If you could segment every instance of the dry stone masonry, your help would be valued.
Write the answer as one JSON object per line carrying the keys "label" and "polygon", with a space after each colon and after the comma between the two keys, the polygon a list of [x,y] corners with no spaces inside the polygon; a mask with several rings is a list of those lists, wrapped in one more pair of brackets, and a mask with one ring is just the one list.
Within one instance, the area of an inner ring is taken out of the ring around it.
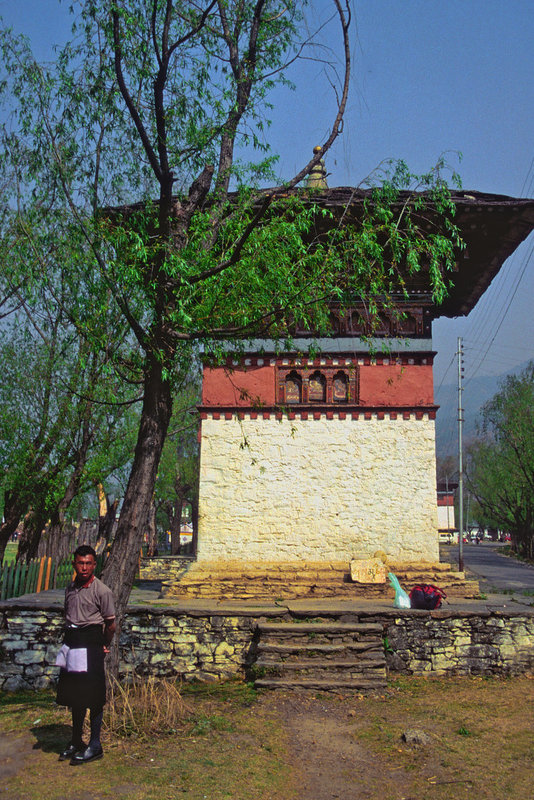
{"label": "dry stone masonry", "polygon": [[412,612],[412,614],[400,616],[387,626],[387,658],[390,671],[417,674],[435,673],[446,674],[514,675],[531,672],[534,668],[534,618],[532,614],[525,616],[511,616],[503,614],[463,615],[457,616],[446,614],[428,616],[427,612]]}
{"label": "dry stone masonry", "polygon": [[[431,612],[393,609],[385,602],[332,606],[329,611],[287,605],[228,605],[198,601],[176,607],[130,607],[121,637],[121,674],[124,680],[133,673],[186,680],[213,680],[253,675],[258,658],[272,661],[277,650],[276,642],[263,640],[269,647],[260,649],[261,627],[272,635],[274,626],[288,625],[286,639],[294,636],[296,625],[308,626],[314,635],[302,650],[316,651],[301,654],[305,662],[293,668],[294,676],[302,666],[311,678],[321,680],[316,664],[306,663],[306,659],[319,656],[319,661],[348,661],[348,671],[343,678],[337,666],[337,679],[341,681],[377,677],[384,666],[377,642],[381,641],[389,673],[511,675],[534,671],[534,611],[527,608],[511,612],[487,610],[478,606],[472,611],[450,608]],[[48,603],[43,599],[40,606],[20,600],[0,603],[0,690],[41,689],[55,681],[58,670],[54,664],[62,633],[62,610],[60,602]],[[368,654],[357,668],[353,656],[359,648]],[[369,647],[362,638],[365,628],[374,638]],[[344,645],[338,659],[330,645]],[[269,665],[275,672],[279,671],[275,664]]]}

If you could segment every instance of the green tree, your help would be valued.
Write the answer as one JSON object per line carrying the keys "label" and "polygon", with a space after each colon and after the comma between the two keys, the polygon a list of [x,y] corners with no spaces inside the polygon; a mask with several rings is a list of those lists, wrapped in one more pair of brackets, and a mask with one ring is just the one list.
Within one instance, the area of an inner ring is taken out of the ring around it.
{"label": "green tree", "polygon": [[[76,39],[60,53],[55,70],[36,65],[24,43],[4,35],[3,54],[15,122],[4,134],[5,209],[3,244],[26,291],[41,285],[65,263],[62,301],[79,335],[104,352],[125,379],[142,381],[142,405],[138,437],[115,540],[103,577],[116,594],[120,619],[129,597],[173,405],[174,386],[201,351],[217,360],[227,349],[260,334],[283,339],[296,327],[328,330],[328,304],[365,296],[372,316],[405,288],[406,274],[427,269],[436,299],[443,296],[459,239],[452,220],[454,209],[439,169],[431,171],[417,187],[428,191],[412,195],[413,178],[403,165],[370,197],[358,221],[345,214],[339,224],[310,192],[294,190],[320,159],[321,151],[294,177],[268,190],[257,188],[274,179],[275,162],[264,142],[269,93],[306,46],[305,2],[271,0],[88,0],[77,4]],[[333,0],[326,5],[339,25],[341,74],[337,109],[321,148],[324,155],[339,134],[346,104],[350,69],[350,3]],[[46,252],[46,271],[35,265]]]}
{"label": "green tree", "polygon": [[0,551],[2,555],[10,536],[24,517],[24,528],[18,550],[18,559],[35,557],[43,529],[48,524],[48,538],[53,551],[53,539],[61,536],[66,514],[73,500],[95,482],[103,480],[130,459],[134,418],[128,405],[122,406],[118,401],[122,397],[126,400],[122,386],[112,376],[102,375],[102,352],[89,350],[86,340],[78,339],[60,317],[47,318],[41,307],[28,316],[24,313],[11,314],[6,319],[0,334],[0,357],[3,373],[0,388],[0,485],[3,495],[3,521],[0,525]]}
{"label": "green tree", "polygon": [[518,552],[529,559],[534,557],[534,361],[519,375],[510,376],[504,381],[500,390],[483,408],[479,436],[469,449],[467,473],[469,487],[477,501],[477,508],[473,511],[479,523],[485,526],[498,528],[509,532]]}

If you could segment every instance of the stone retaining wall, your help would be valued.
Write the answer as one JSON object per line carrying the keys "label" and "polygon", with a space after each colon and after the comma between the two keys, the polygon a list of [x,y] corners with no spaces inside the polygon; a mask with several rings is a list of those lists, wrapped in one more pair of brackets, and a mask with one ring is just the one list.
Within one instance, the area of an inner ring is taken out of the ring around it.
{"label": "stone retaining wall", "polygon": [[387,624],[385,629],[387,662],[389,671],[411,674],[431,673],[448,674],[458,673],[508,675],[521,674],[534,670],[534,619],[532,614],[512,616],[490,613],[485,614],[438,617],[429,616],[427,612],[412,612],[415,616],[404,615]]}
{"label": "stone retaining wall", "polygon": [[140,580],[156,580],[169,581],[173,582],[179,579],[190,566],[194,559],[192,556],[157,556],[159,557],[143,558],[140,563],[139,574]]}
{"label": "stone retaining wall", "polygon": [[[402,611],[391,609],[364,611],[321,613],[321,618],[330,620],[380,622],[383,626],[389,673],[438,674],[462,673],[512,675],[534,670],[534,613],[528,610],[512,613],[490,611],[462,612],[447,609],[434,612]],[[244,606],[226,610],[205,604],[202,608],[159,608],[137,607],[130,608],[121,637],[122,676],[126,677],[134,671],[138,674],[187,679],[213,680],[244,675],[251,652],[258,620],[296,621],[303,618],[310,619],[310,611],[297,613],[286,608]],[[23,688],[40,689],[54,681],[58,671],[54,665],[56,654],[61,642],[62,610],[59,603],[34,607],[14,601],[0,604],[2,619],[0,635],[0,689],[11,691]]]}

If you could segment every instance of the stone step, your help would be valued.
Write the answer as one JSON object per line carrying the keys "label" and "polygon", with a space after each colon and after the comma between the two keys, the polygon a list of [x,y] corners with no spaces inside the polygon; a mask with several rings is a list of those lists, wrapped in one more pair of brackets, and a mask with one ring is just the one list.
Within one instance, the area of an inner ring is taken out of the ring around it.
{"label": "stone step", "polygon": [[[226,578],[231,579],[242,578],[249,580],[290,576],[307,580],[312,575],[321,579],[329,579],[334,576],[350,575],[350,567],[348,563],[319,564],[315,562],[296,564],[289,562],[281,562],[277,564],[262,563],[258,562],[247,565],[240,563],[224,563],[215,565],[207,564],[201,561],[192,560],[191,563],[180,565],[187,569],[191,567],[199,578],[215,577],[219,579]],[[391,565],[390,570],[397,575],[416,575],[457,573],[457,566],[448,562],[435,562],[431,563]]]}
{"label": "stone step", "polygon": [[297,678],[289,679],[281,677],[277,678],[262,678],[255,681],[256,688],[277,689],[277,688],[288,689],[306,689],[319,691],[368,690],[384,688],[387,684],[386,677],[373,679],[366,678],[344,679],[329,679],[323,680],[315,678]]}
{"label": "stone step", "polygon": [[377,623],[351,623],[329,622],[282,623],[266,622],[258,622],[257,629],[262,637],[264,634],[285,635],[306,635],[319,633],[327,635],[332,634],[346,634],[381,635],[383,629],[381,624]]}
{"label": "stone step", "polygon": [[341,680],[369,680],[376,681],[383,685],[386,681],[386,673],[385,666],[360,666],[352,662],[345,663],[340,662],[327,666],[319,664],[312,664],[296,666],[279,664],[254,669],[258,680],[276,678],[284,678],[288,680],[315,679],[315,680],[335,682]]}
{"label": "stone step", "polygon": [[258,658],[255,663],[255,667],[267,670],[274,670],[278,673],[282,673],[288,671],[300,671],[305,672],[310,670],[317,671],[323,671],[327,673],[342,671],[360,673],[367,671],[384,670],[386,665],[385,655],[382,658],[370,659],[321,660],[316,658],[303,658],[287,661]]}
{"label": "stone step", "polygon": [[331,645],[326,635],[322,635],[319,642],[315,637],[312,641],[301,639],[296,641],[288,640],[286,644],[279,641],[274,644],[260,640],[256,646],[257,657],[268,658],[273,661],[279,661],[294,660],[303,657],[322,659],[350,658],[354,661],[359,660],[382,658],[383,650],[383,640],[377,640],[371,643],[365,648],[357,648],[352,641],[337,642],[335,645]]}
{"label": "stone step", "polygon": [[[331,572],[321,575],[310,573],[299,575],[288,573],[253,575],[248,576],[241,574],[212,575],[208,573],[204,575],[200,575],[196,572],[190,575],[188,570],[180,571],[180,576],[186,584],[203,586],[208,590],[214,581],[221,586],[230,585],[239,587],[281,585],[293,584],[298,586],[331,585],[344,585],[348,588],[369,587],[374,587],[377,591],[391,588],[389,582],[379,583],[360,583],[351,581],[348,572],[335,573]],[[453,584],[465,580],[465,574],[451,571],[419,572],[398,573],[397,577],[401,583],[414,584],[424,582],[438,582],[442,584]],[[171,584],[171,580],[166,581]]]}
{"label": "stone step", "polygon": [[342,688],[363,690],[385,686],[387,678],[385,654],[383,648],[381,623],[368,622],[344,622],[320,618],[315,621],[291,622],[275,622],[259,621],[256,630],[257,641],[254,653],[255,659],[250,671],[256,675],[255,685],[264,688],[284,687],[329,689]]}
{"label": "stone step", "polygon": [[[332,575],[328,581],[319,581],[314,579],[296,580],[291,576],[279,576],[275,579],[255,578],[245,581],[241,575],[239,579],[216,579],[198,578],[187,573],[180,581],[164,581],[162,589],[162,597],[169,596],[227,599],[260,600],[333,597],[362,598],[387,598],[393,600],[394,592],[389,584],[360,584],[347,582],[341,577],[337,578]],[[478,581],[466,580],[456,573],[423,574],[417,573],[406,577],[402,575],[399,579],[403,587],[408,590],[417,583],[431,583],[441,587],[449,597],[477,597],[480,592]]]}
{"label": "stone step", "polygon": [[288,658],[302,653],[303,649],[311,649],[319,655],[335,655],[343,652],[360,653],[371,653],[376,651],[383,652],[383,642],[374,639],[368,642],[363,641],[355,642],[347,642],[339,644],[335,644],[309,643],[305,645],[301,642],[297,644],[286,643],[282,644],[278,644],[264,643],[262,640],[258,645],[258,652],[266,654],[279,655]]}

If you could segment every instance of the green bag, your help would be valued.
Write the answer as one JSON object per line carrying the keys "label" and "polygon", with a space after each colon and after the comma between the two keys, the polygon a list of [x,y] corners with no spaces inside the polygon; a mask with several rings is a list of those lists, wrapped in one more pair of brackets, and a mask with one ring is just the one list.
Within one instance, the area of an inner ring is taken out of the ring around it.
{"label": "green bag", "polygon": [[396,576],[391,572],[387,573],[391,584],[395,590],[395,594],[394,607],[399,608],[410,608],[411,606],[410,598],[406,591],[402,589],[398,580]]}

